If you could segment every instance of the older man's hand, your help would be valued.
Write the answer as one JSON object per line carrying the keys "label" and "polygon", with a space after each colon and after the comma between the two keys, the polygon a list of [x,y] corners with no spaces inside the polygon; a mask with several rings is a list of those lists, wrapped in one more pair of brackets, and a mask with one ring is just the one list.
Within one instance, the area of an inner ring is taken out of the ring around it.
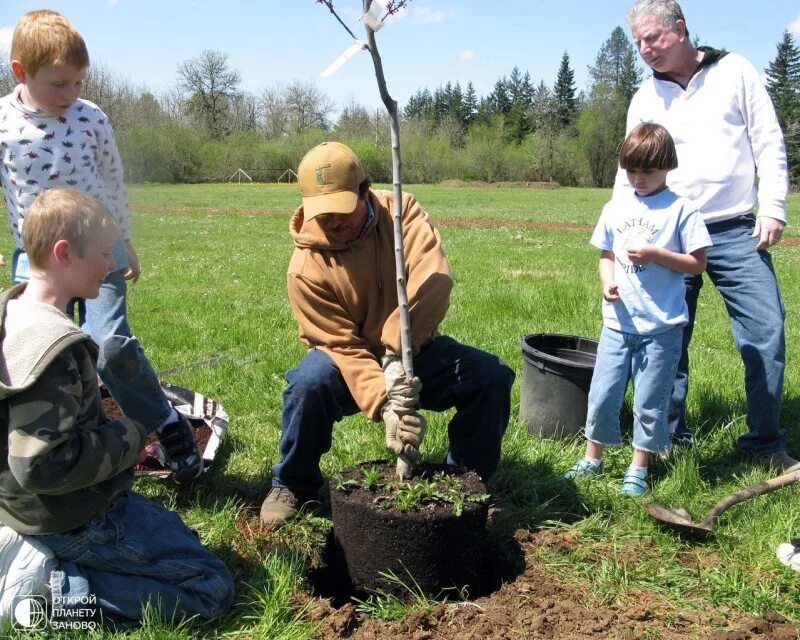
{"label": "older man's hand", "polygon": [[779,243],[786,223],[777,219],[766,216],[757,216],[754,230],[751,237],[758,238],[757,250],[762,250]]}

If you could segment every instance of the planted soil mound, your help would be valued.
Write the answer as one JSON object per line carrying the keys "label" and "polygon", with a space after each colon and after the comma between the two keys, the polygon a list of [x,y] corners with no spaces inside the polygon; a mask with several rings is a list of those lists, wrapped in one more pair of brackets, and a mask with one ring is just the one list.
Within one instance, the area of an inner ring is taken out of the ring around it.
{"label": "planted soil mound", "polygon": [[394,463],[364,463],[344,471],[340,479],[331,483],[331,505],[335,549],[342,557],[349,578],[356,588],[403,592],[404,587],[386,576],[393,573],[405,585],[418,587],[426,595],[437,597],[446,589],[474,588],[479,584],[488,542],[486,527],[488,494],[485,486],[476,474],[441,465],[424,464],[416,469],[414,478],[403,483],[396,479]]}

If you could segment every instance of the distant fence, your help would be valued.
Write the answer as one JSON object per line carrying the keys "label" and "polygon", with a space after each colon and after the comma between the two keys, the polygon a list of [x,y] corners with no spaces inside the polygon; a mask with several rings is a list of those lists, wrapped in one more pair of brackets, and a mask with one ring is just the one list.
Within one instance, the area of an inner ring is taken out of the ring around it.
{"label": "distant fence", "polygon": [[[186,183],[222,183],[226,182],[241,183],[249,183],[253,182],[260,183],[289,183],[297,181],[297,174],[291,169],[249,169],[237,168],[224,171],[216,175],[200,176],[195,176],[187,177],[180,181]],[[129,179],[135,176],[129,176]]]}

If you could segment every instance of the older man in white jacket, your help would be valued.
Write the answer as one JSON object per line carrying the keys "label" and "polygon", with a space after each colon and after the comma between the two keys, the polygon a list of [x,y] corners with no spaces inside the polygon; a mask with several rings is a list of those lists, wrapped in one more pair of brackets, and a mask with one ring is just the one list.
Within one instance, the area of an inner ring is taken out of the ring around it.
{"label": "older man in white jacket", "polygon": [[[791,468],[798,463],[786,453],[786,430],[779,424],[785,363],[784,306],[767,247],[779,243],[785,223],[788,192],[787,162],[783,137],[771,100],[756,69],[742,56],[692,44],[681,8],[675,0],[639,0],[628,11],[628,22],[641,57],[653,71],[634,96],[628,110],[627,131],[643,121],[654,121],[668,128],[676,143],[679,165],[667,178],[671,190],[695,202],[706,224],[714,246],[708,249],[707,275],[723,297],[730,317],[734,340],[744,362],[748,432],[739,438],[738,447],[777,471]],[[686,295],[690,318],[684,334],[683,351],[670,407],[670,425],[674,443],[691,443],[694,438],[685,421],[685,403],[688,386],[688,351],[702,279],[701,275],[685,275]],[[623,172],[619,172],[614,192],[630,188]]]}

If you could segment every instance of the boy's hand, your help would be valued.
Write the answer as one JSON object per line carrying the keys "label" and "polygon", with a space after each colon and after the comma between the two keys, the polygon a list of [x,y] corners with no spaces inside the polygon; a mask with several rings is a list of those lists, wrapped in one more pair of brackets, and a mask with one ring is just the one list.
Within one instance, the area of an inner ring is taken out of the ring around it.
{"label": "boy's hand", "polygon": [[658,247],[648,244],[644,244],[639,246],[628,247],[626,250],[627,257],[630,262],[636,265],[643,265],[651,263],[657,258],[658,252]]}
{"label": "boy's hand", "polygon": [[603,298],[608,302],[615,302],[621,299],[618,292],[618,285],[614,281],[603,286]]}
{"label": "boy's hand", "polygon": [[125,242],[126,252],[129,264],[127,269],[123,272],[123,277],[125,281],[132,280],[134,284],[137,282],[141,274],[141,272],[138,255],[130,240]]}
{"label": "boy's hand", "polygon": [[6,260],[4,256],[5,255],[0,254],[0,266],[6,266]]}

